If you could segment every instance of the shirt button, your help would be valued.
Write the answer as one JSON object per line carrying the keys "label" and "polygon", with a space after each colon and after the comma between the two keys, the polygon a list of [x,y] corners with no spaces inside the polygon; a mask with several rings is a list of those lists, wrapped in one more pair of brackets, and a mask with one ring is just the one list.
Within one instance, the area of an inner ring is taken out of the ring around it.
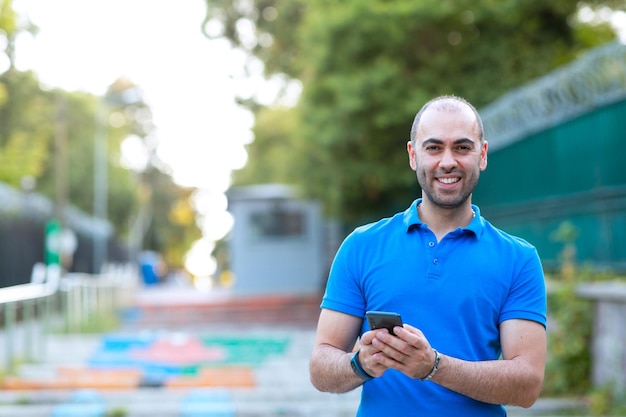
{"label": "shirt button", "polygon": [[434,258],[433,261],[434,264],[437,264],[438,263],[438,259],[436,258]]}
{"label": "shirt button", "polygon": [[428,243],[428,246],[432,248],[433,247],[435,246],[435,243],[431,241],[431,242]]}

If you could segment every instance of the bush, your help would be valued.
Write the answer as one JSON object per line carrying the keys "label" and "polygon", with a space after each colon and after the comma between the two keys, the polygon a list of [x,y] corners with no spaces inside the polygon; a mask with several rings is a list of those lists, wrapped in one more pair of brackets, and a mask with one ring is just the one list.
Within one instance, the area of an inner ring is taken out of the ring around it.
{"label": "bush", "polygon": [[576,250],[573,243],[578,233],[568,224],[564,224],[555,233],[555,239],[565,243],[561,256],[560,270],[556,274],[546,275],[548,292],[548,352],[545,381],[542,395],[548,397],[567,397],[578,396],[585,397],[589,402],[589,412],[593,415],[609,415],[610,411],[623,410],[624,399],[615,397],[614,387],[593,387],[591,379],[592,363],[592,355],[591,350],[593,334],[594,307],[593,302],[583,299],[576,294],[580,284],[625,279],[611,272],[599,272],[590,267],[582,268],[577,267],[575,261]]}
{"label": "bush", "polygon": [[576,294],[576,287],[582,282],[589,282],[591,273],[581,272],[566,280],[561,275],[549,278],[548,305],[549,322],[548,327],[548,358],[546,366],[546,374],[543,395],[548,396],[561,396],[584,395],[591,389],[591,354],[590,350],[592,333],[593,313],[593,306],[591,302],[579,298]]}

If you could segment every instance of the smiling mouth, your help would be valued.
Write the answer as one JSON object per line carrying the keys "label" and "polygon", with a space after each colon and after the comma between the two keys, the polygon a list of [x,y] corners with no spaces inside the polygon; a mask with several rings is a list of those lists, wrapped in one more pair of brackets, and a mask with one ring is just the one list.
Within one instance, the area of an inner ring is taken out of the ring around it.
{"label": "smiling mouth", "polygon": [[452,184],[457,182],[461,180],[460,179],[459,177],[454,177],[456,178],[438,178],[438,181],[445,184]]}

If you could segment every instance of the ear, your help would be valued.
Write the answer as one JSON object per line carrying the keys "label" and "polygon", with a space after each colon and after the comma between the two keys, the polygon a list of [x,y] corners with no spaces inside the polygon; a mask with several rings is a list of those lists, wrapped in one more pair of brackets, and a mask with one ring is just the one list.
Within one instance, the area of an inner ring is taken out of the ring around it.
{"label": "ear", "polygon": [[484,139],[482,146],[481,151],[480,170],[483,171],[487,168],[487,160],[488,146],[488,142]]}
{"label": "ear", "polygon": [[407,150],[409,158],[409,164],[412,170],[416,171],[417,167],[415,149],[414,149],[412,141],[408,141],[407,144]]}

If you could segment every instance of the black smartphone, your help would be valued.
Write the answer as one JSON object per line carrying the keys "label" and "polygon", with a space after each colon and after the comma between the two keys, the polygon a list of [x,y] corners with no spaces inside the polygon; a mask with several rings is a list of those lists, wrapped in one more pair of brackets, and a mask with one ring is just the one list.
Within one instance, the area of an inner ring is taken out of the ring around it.
{"label": "black smartphone", "polygon": [[392,312],[378,311],[367,311],[366,314],[371,330],[384,328],[388,329],[389,333],[395,335],[393,332],[393,328],[396,326],[402,327],[403,324],[401,316],[399,313]]}

